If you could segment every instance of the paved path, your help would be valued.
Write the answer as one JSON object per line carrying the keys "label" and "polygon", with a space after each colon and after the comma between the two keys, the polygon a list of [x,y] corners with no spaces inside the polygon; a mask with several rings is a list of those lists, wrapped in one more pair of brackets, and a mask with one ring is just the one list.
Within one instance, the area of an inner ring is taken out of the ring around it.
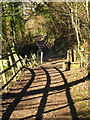
{"label": "paved path", "polygon": [[54,58],[54,60],[52,56],[52,58],[48,60],[48,62],[40,67],[38,68],[33,69],[27,68],[23,74],[20,78],[14,85],[11,89],[11,91],[3,96],[3,117],[2,115],[3,120],[7,120],[10,118],[12,118],[12,120],[16,119],[16,120],[20,119],[21,120],[33,120],[31,119],[39,120],[43,120],[48,118],[51,120],[52,120],[55,118],[57,118],[57,120],[65,120],[67,117],[67,120],[69,120],[75,117],[76,118],[77,118],[77,114],[75,109],[73,103],[69,90],[69,87],[66,85],[68,84],[62,71],[63,71],[62,68],[63,60],[61,60],[58,58]]}

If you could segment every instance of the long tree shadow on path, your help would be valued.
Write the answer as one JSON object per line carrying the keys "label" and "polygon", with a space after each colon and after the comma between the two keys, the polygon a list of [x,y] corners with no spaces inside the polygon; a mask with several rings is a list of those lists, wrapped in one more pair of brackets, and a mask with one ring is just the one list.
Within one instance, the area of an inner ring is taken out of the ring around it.
{"label": "long tree shadow on path", "polygon": [[[87,79],[85,78],[78,80],[68,83],[67,82],[66,78],[65,78],[63,73],[61,71],[54,67],[54,69],[56,69],[61,75],[63,79],[65,84],[63,85],[56,86],[54,87],[50,87],[50,83],[51,83],[50,77],[48,71],[44,68],[42,66],[43,71],[44,70],[47,77],[47,82],[45,88],[42,88],[37,90],[33,90],[26,92],[24,96],[26,96],[38,94],[43,93],[43,96],[39,96],[42,97],[40,104],[38,108],[38,110],[36,114],[35,115],[31,115],[20,119],[21,120],[26,119],[24,120],[29,119],[35,117],[36,117],[36,120],[42,120],[43,118],[42,114],[43,115],[45,113],[46,113],[62,109],[68,106],[70,107],[72,119],[74,120],[78,120],[78,116],[76,110],[74,106],[73,101],[70,94],[69,88],[80,83],[85,81]],[[58,92],[66,91],[67,101],[68,99],[68,104],[64,106],[56,108],[55,110],[55,108],[50,110],[44,111],[45,105],[46,107],[47,98],[49,95],[49,93],[47,93],[55,90],[62,90]]]}
{"label": "long tree shadow on path", "polygon": [[20,101],[24,95],[27,90],[30,86],[34,80],[35,76],[35,74],[32,69],[26,68],[29,69],[32,75],[31,79],[29,81],[24,87],[20,93],[19,92],[17,96],[14,97],[16,97],[14,101],[9,105],[5,112],[2,116],[2,120],[7,120],[11,117],[10,116],[16,107],[17,105]]}
{"label": "long tree shadow on path", "polygon": [[[44,89],[42,88],[37,90],[32,90],[25,93],[24,96],[35,95],[35,94],[39,94],[44,92]],[[83,78],[79,80],[74,81],[69,83],[68,84],[69,87],[72,87],[82,82],[86,82],[84,81],[88,79],[87,78],[86,76],[85,78]],[[66,89],[66,85],[64,84],[65,85],[54,86],[56,87],[51,87],[49,88],[49,92],[56,90],[61,90]],[[4,95],[3,96],[4,99],[8,99],[16,97],[18,97],[16,96],[20,94],[18,93],[8,93]]]}
{"label": "long tree shadow on path", "polygon": [[75,107],[73,101],[69,90],[70,90],[67,80],[64,75],[58,68],[54,67],[61,75],[63,79],[66,86],[66,95],[70,109],[70,110],[72,117],[73,120],[79,120]]}
{"label": "long tree shadow on path", "polygon": [[48,72],[45,68],[41,67],[44,71],[47,77],[47,81],[46,86],[45,86],[43,95],[39,106],[38,109],[36,116],[36,120],[41,120],[43,116],[41,115],[44,113],[44,109],[47,102],[48,92],[49,92],[49,88],[51,81],[50,77]]}
{"label": "long tree shadow on path", "polygon": [[[45,68],[41,67],[44,71],[46,75],[47,79],[46,82],[47,80],[46,86],[43,88],[39,88],[41,89],[27,91],[28,88],[32,83],[34,79],[35,75],[36,74],[32,71],[34,70],[31,70],[32,76],[32,78],[30,80],[24,87],[20,93],[10,93],[8,98],[8,94],[5,95],[7,96],[4,96],[5,99],[14,98],[16,99],[9,105],[7,109],[3,115],[3,120],[7,120],[11,117],[10,116],[15,108],[16,108],[17,105],[21,100],[24,95],[24,97],[27,96],[34,95],[38,94],[43,93],[43,96],[39,96],[39,97],[43,97],[41,99],[40,105],[39,105],[37,113],[35,115],[31,115],[23,118],[18,119],[21,120],[29,119],[35,117],[36,117],[36,120],[38,119],[41,120],[43,119],[42,115],[45,113],[51,112],[54,111],[65,108],[66,107],[69,105],[71,112],[71,113],[73,120],[77,120],[78,118],[78,114],[77,116],[76,110],[73,103],[70,93],[69,88],[80,83],[85,81],[87,79],[85,78],[78,80],[68,83],[67,82],[67,81],[64,75],[61,71],[54,67],[54,69],[55,69],[59,72],[63,79],[65,84],[63,85],[56,86],[50,87],[51,82],[50,77],[48,72]],[[64,106],[56,108],[50,110],[44,111],[45,105],[46,107],[47,98],[50,94],[48,93],[55,90],[59,90],[59,93],[65,91],[66,91],[67,101],[68,99],[68,104]],[[33,99],[37,98],[35,97],[31,98]],[[6,117],[7,115],[7,119]]]}
{"label": "long tree shadow on path", "polygon": [[[29,116],[24,118],[18,119],[21,120],[26,119],[24,120],[29,119],[35,117],[35,120],[42,120],[43,118],[43,114],[46,113],[58,110],[62,109],[68,106],[68,104],[60,107],[56,108],[50,110],[44,111],[44,109],[46,105],[48,96],[49,96],[50,87],[51,81],[50,76],[48,72],[45,68],[41,67],[41,69],[43,69],[46,75],[47,81],[45,88],[44,88],[41,90],[39,91],[38,89],[38,93],[43,93],[42,100],[41,98],[40,104],[38,108],[38,110],[36,114],[34,115]],[[62,90],[61,92],[62,92],[66,90]],[[50,90],[53,91],[55,90],[52,90],[53,88]],[[55,88],[57,88],[56,86]],[[43,92],[40,92],[41,91]],[[60,94],[60,91],[59,92]]]}

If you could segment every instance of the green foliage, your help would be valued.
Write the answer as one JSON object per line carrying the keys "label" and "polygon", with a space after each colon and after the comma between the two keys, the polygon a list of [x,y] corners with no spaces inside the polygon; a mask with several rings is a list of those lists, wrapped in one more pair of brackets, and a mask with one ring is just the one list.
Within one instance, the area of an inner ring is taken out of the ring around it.
{"label": "green foliage", "polygon": [[32,53],[31,58],[28,58],[26,55],[24,59],[26,66],[30,66],[31,68],[36,67],[38,67],[40,65],[39,62],[38,62],[35,54],[33,54]]}
{"label": "green foliage", "polygon": [[[8,45],[9,43],[11,47],[13,42],[14,42],[14,45],[16,41],[17,43],[17,40],[20,40],[20,35],[24,32],[22,32],[24,29],[24,21],[23,17],[21,13],[22,9],[22,4],[18,2],[13,3],[9,2],[11,3],[2,3],[2,16],[3,14],[2,21],[3,19],[2,24],[2,32],[4,36],[3,35],[4,41],[2,42],[5,42],[5,39],[8,43]],[[5,49],[7,46],[4,46]],[[21,34],[18,34],[19,33]]]}
{"label": "green foliage", "polygon": [[[7,37],[8,35],[8,41],[11,47],[13,42],[15,45],[16,43],[16,49],[18,48],[19,53],[24,56],[26,53],[28,56],[32,53],[30,52],[33,51],[37,49],[34,44],[35,43],[29,43],[33,41],[32,38],[32,29],[36,31],[35,35],[39,35],[42,33],[48,34],[48,37],[45,37],[44,41],[51,46],[52,46],[53,49],[59,52],[60,51],[67,51],[67,49],[72,48],[74,48],[74,46],[77,46],[77,40],[76,36],[75,29],[72,25],[72,21],[70,16],[71,14],[71,7],[73,10],[73,14],[74,22],[76,21],[75,12],[75,10],[74,9],[76,4],[74,3],[36,3],[38,2],[27,3],[30,9],[28,11],[28,16],[23,16],[23,7],[22,3],[17,2],[13,3],[3,3],[3,10],[2,8],[3,14],[2,24],[3,28],[3,33],[6,37],[2,37],[4,38],[4,43],[5,43],[3,48],[9,51],[8,43],[5,41]],[[86,30],[88,26],[87,25],[87,21],[86,17],[87,15],[84,9],[85,4],[83,3],[79,3],[77,4],[78,10],[78,18],[77,16],[79,27],[78,25],[79,38],[80,42],[80,46],[84,44],[85,42],[83,39],[87,40],[88,39],[87,30]],[[28,24],[29,28],[27,31],[25,27],[26,23],[30,21],[28,20],[31,20],[32,24]],[[41,19],[37,21],[39,22],[33,22],[36,18],[40,18]],[[28,34],[30,31],[30,37]],[[37,30],[36,29],[37,26]]]}

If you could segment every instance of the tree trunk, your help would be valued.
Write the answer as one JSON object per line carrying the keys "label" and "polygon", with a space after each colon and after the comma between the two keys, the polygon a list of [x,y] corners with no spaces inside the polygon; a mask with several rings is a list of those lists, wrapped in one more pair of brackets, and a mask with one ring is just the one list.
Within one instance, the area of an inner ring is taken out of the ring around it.
{"label": "tree trunk", "polygon": [[[80,46],[79,35],[78,29],[78,25],[77,20],[78,22],[77,13],[77,4],[76,2],[76,6],[75,10],[76,8],[75,13],[75,18],[74,18],[73,11],[74,13],[74,9],[71,9],[71,16],[70,14],[71,18],[72,24],[76,32],[77,41],[78,45],[78,54],[80,51],[79,50]],[[74,22],[74,19],[76,20]]]}
{"label": "tree trunk", "polygon": [[89,23],[90,22],[89,15],[89,11],[88,2],[90,1],[86,0],[86,7],[87,15],[88,27],[88,67],[89,69],[88,74],[88,78],[90,78],[90,36]]}

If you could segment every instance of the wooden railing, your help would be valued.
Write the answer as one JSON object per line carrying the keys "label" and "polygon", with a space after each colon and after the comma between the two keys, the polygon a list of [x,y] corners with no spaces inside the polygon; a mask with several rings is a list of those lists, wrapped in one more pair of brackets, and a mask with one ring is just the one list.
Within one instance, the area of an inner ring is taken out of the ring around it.
{"label": "wooden railing", "polygon": [[8,51],[8,55],[6,55],[1,58],[1,54],[0,57],[0,67],[1,67],[0,71],[1,69],[0,73],[2,80],[1,79],[2,84],[2,88],[0,88],[2,91],[4,88],[8,88],[8,87],[12,80],[16,81],[16,75],[21,73],[21,71],[24,67],[24,63],[22,57],[20,56],[12,49],[12,53],[9,53]]}

